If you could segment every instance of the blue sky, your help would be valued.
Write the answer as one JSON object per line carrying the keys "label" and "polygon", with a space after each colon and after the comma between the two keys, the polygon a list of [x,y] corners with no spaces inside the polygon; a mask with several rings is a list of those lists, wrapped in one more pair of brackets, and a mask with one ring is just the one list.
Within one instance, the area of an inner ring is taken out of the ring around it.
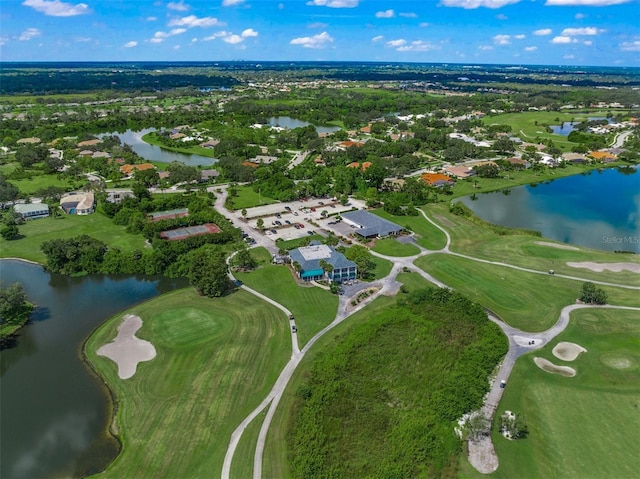
{"label": "blue sky", "polygon": [[161,61],[288,60],[384,61],[619,66],[640,66],[640,0],[208,0],[81,0],[3,0],[0,4],[0,60],[5,61]]}

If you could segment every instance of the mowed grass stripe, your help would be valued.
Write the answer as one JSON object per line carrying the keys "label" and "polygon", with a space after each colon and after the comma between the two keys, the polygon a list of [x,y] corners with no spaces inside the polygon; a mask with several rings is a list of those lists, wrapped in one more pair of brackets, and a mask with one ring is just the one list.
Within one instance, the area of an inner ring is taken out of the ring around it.
{"label": "mowed grass stripe", "polygon": [[[640,457],[637,453],[637,439],[640,428],[640,368],[617,369],[603,363],[603,358],[610,354],[623,355],[640,365],[640,324],[637,311],[596,309],[574,311],[567,329],[540,351],[524,356],[517,361],[498,411],[511,410],[523,414],[530,430],[528,438],[521,441],[507,441],[496,432],[493,437],[500,462],[500,468],[490,476],[498,479],[518,477],[523,479],[545,477],[581,478],[634,478],[640,468]],[[576,377],[568,378],[543,372],[533,362],[534,356],[542,356],[554,362],[576,368]],[[560,341],[574,342],[587,349],[575,361],[565,362],[554,357],[551,350]],[[482,477],[465,466],[466,477]]]}
{"label": "mowed grass stripe", "polygon": [[[150,477],[218,477],[230,435],[245,416],[254,409],[268,392],[291,353],[287,320],[280,310],[243,291],[239,291],[225,298],[211,299],[200,297],[190,288],[156,298],[129,311],[143,318],[143,326],[136,336],[152,341],[159,355],[153,360],[139,365],[135,377],[121,381],[112,362],[95,354],[98,347],[112,340],[123,315],[115,316],[93,334],[87,344],[87,354],[112,388],[119,403],[117,424],[123,441],[123,451],[100,477]],[[205,339],[194,340],[193,325]],[[202,325],[206,320],[212,323],[207,333]]]}
{"label": "mowed grass stripe", "polygon": [[[316,287],[304,285],[298,285],[293,277],[291,270],[287,266],[266,264],[249,273],[235,273],[236,277],[250,287],[283,305],[294,314],[298,331],[298,341],[301,348],[319,331],[333,320],[337,311],[338,297],[323,289]],[[264,257],[264,250],[259,247],[256,256]]]}
{"label": "mowed grass stripe", "polygon": [[[563,307],[574,303],[579,295],[582,282],[560,278],[556,276],[523,272],[507,267],[482,263],[450,255],[434,254],[419,258],[415,264],[441,281],[465,295],[470,299],[492,310],[510,325],[523,330],[533,332],[546,330],[557,322],[560,312]],[[610,287],[602,287],[608,294],[610,304],[637,306],[637,292]]]}

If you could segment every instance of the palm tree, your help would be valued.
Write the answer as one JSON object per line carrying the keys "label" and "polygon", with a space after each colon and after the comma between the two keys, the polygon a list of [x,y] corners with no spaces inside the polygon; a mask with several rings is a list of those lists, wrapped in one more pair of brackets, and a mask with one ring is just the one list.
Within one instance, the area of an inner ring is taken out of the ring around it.
{"label": "palm tree", "polygon": [[302,269],[300,264],[296,261],[295,260],[292,264],[293,269],[295,270],[298,275],[299,277],[300,275],[301,269]]}

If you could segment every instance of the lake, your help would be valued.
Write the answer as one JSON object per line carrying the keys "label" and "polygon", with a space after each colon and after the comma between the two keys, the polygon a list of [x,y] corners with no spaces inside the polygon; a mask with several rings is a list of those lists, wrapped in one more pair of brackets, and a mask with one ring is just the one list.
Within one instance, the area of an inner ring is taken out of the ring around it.
{"label": "lake", "polygon": [[[564,136],[568,136],[580,122],[581,121],[576,121],[572,122],[563,122],[560,126],[556,125],[550,125],[551,130],[552,128],[553,133]],[[588,117],[586,121],[607,120],[610,124],[612,121],[612,119],[604,117]]]}
{"label": "lake", "polygon": [[155,161],[165,163],[170,163],[176,161],[183,163],[190,166],[211,166],[219,160],[199,155],[188,155],[164,149],[147,143],[141,138],[146,134],[157,130],[154,128],[148,128],[138,131],[127,130],[125,133],[114,132],[97,135],[100,139],[104,136],[118,136],[122,142],[130,145],[137,154],[149,161]]}
{"label": "lake", "polygon": [[0,277],[3,284],[22,283],[30,301],[38,305],[29,324],[20,331],[16,346],[0,351],[0,448],[2,452],[0,476],[4,479],[63,477],[81,477],[100,471],[118,454],[118,442],[106,432],[113,409],[106,389],[80,357],[83,342],[94,329],[108,318],[134,305],[177,287],[179,283],[165,278],[93,275],[81,278],[73,278],[46,273],[41,266],[15,260],[0,260]]}
{"label": "lake", "polygon": [[318,133],[332,133],[341,129],[340,127],[334,126],[317,126],[305,121],[296,119],[286,116],[281,116],[277,117],[270,117],[268,120],[268,124],[272,126],[278,126],[284,128],[291,129],[305,127],[310,125],[314,126]]}
{"label": "lake", "polygon": [[475,201],[471,196],[459,199],[480,217],[490,222],[504,226],[533,229],[541,232],[544,237],[567,243],[598,249],[612,251],[618,250],[640,252],[640,174],[636,168],[628,168],[626,175],[615,168],[601,170],[594,170],[585,174],[562,178],[536,185],[528,185],[511,188],[508,196],[501,192],[477,194]]}

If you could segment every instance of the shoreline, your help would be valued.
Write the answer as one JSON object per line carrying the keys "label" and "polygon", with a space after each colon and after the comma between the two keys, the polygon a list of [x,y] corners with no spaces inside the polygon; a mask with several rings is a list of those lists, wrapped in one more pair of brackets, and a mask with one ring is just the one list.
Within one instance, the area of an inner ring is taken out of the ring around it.
{"label": "shoreline", "polygon": [[40,266],[44,268],[46,266],[43,264],[35,261],[17,257],[2,257],[1,259],[0,257],[0,261],[6,260],[10,260],[19,261],[23,262]]}

